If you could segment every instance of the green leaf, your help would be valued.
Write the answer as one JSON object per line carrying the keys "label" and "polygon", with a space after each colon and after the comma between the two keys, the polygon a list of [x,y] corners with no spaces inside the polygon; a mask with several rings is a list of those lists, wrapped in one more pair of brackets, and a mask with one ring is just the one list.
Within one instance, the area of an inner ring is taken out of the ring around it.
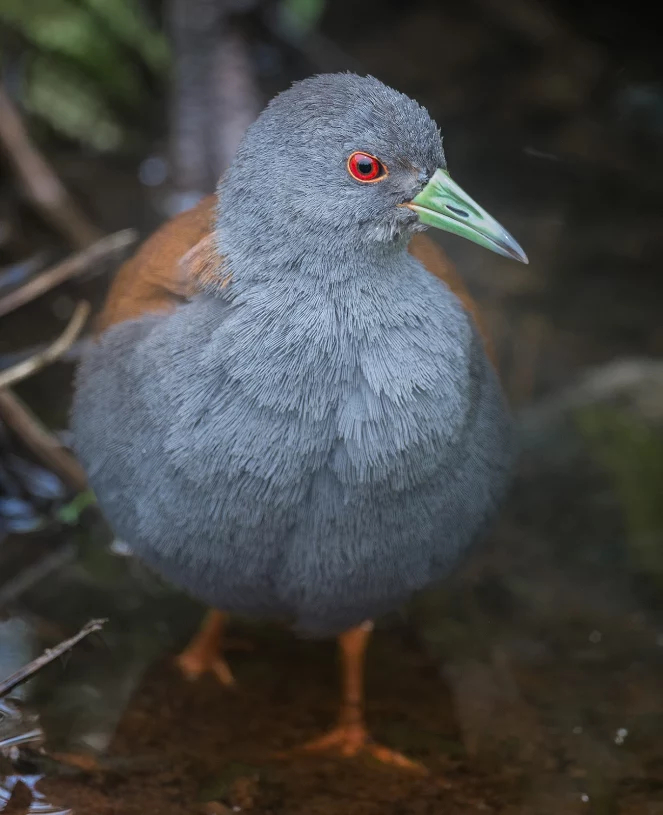
{"label": "green leaf", "polygon": [[163,33],[153,28],[145,17],[139,5],[133,0],[86,0],[87,5],[106,21],[109,27],[118,39],[138,52],[151,70],[156,74],[164,74],[169,64],[169,50],[167,40]]}
{"label": "green leaf", "polygon": [[73,500],[59,509],[56,515],[57,519],[64,523],[73,526],[77,524],[83,511],[89,506],[96,504],[96,498],[92,490],[87,490],[76,495]]}

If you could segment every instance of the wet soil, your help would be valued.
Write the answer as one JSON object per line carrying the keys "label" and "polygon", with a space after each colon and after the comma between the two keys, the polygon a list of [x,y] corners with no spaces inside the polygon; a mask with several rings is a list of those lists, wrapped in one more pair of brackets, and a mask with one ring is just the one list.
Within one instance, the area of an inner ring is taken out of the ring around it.
{"label": "wet soil", "polygon": [[430,776],[424,779],[379,765],[371,759],[297,756],[280,759],[276,754],[306,741],[334,721],[336,696],[334,648],[330,644],[302,643],[276,632],[254,637],[256,652],[229,656],[239,684],[237,691],[224,690],[210,677],[188,684],[167,659],[152,669],[131,703],[111,747],[110,756],[139,768],[90,776],[86,781],[48,781],[50,799],[65,801],[77,811],[131,815],[148,811],[165,815],[204,812],[206,799],[243,811],[260,813],[377,815],[381,813],[493,812],[513,795],[518,783],[505,770],[502,777],[478,774],[464,759],[449,695],[440,682],[435,665],[402,633],[377,636],[368,667],[368,716],[376,738],[404,750],[430,768]]}

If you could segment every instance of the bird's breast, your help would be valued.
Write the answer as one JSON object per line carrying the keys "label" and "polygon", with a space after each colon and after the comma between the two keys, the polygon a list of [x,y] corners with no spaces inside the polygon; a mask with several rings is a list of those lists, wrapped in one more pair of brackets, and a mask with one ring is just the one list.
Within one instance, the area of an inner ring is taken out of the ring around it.
{"label": "bird's breast", "polygon": [[211,344],[218,348],[226,374],[236,396],[267,416],[281,417],[301,430],[302,424],[311,424],[319,433],[323,427],[330,443],[343,442],[357,471],[365,474],[370,467],[375,477],[391,457],[416,444],[427,441],[433,446],[450,443],[461,430],[471,406],[471,355],[482,352],[473,325],[458,300],[440,283],[425,272],[413,280],[398,276],[399,291],[388,281],[379,290],[358,288],[336,299],[309,292],[307,296],[282,288],[270,294],[268,309],[263,291],[257,303],[250,300],[234,310],[214,334]]}
{"label": "bird's breast", "polygon": [[298,299],[259,310],[202,296],[164,318],[148,318],[109,329],[81,366],[73,417],[76,444],[101,505],[118,533],[161,572],[218,607],[258,614],[293,614],[310,630],[339,629],[383,611],[442,572],[473,537],[501,495],[510,459],[509,422],[497,379],[474,328],[459,303],[432,278],[415,288],[415,298],[396,297],[381,313],[360,302],[356,308]]}

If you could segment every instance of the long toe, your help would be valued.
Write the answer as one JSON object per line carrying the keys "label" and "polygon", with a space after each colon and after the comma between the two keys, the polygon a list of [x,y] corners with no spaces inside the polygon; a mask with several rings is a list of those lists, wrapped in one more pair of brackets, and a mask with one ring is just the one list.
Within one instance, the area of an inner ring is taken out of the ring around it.
{"label": "long toe", "polygon": [[423,775],[429,774],[427,768],[423,765],[408,758],[402,754],[374,742],[363,725],[354,724],[352,725],[339,725],[327,733],[285,754],[289,756],[304,753],[316,753],[327,752],[336,753],[344,757],[351,758],[362,755],[368,755],[380,762],[387,765]]}
{"label": "long toe", "polygon": [[207,673],[212,673],[221,684],[226,687],[233,687],[236,683],[227,661],[217,654],[213,654],[202,652],[198,649],[187,649],[176,657],[175,664],[187,681],[194,681]]}

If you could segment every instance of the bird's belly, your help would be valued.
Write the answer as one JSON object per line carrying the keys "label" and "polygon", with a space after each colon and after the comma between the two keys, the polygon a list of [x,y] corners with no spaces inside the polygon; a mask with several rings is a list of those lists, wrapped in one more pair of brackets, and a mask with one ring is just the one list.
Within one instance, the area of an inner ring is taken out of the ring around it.
{"label": "bird's belly", "polygon": [[[425,451],[414,446],[401,452],[400,471],[381,481],[368,481],[359,477],[340,479],[331,454],[324,465],[312,471],[308,466],[290,472],[287,483],[267,486],[268,476],[234,480],[213,476],[219,481],[216,501],[201,501],[198,483],[173,477],[164,496],[141,496],[139,483],[129,481],[121,495],[103,506],[141,557],[167,578],[213,606],[245,615],[286,620],[314,636],[335,633],[398,607],[412,593],[447,575],[463,552],[491,518],[505,488],[510,460],[509,420],[505,419],[475,427],[472,447],[448,451],[436,461],[422,461]],[[409,481],[408,476],[425,470],[426,478]],[[133,504],[134,517],[126,516],[127,504]]]}

